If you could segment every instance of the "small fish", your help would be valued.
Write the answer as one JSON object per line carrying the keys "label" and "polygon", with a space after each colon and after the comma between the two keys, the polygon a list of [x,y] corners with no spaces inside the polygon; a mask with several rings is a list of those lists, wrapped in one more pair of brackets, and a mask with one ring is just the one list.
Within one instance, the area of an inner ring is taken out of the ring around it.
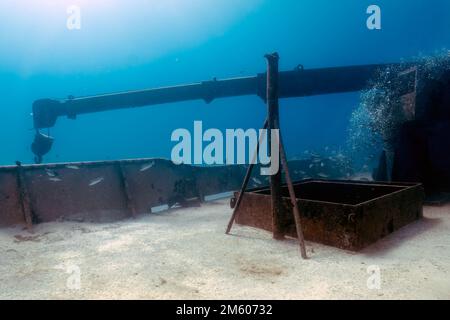
{"label": "small fish", "polygon": [[46,174],[50,177],[56,177],[57,175],[57,173],[52,170],[48,169],[45,169]]}
{"label": "small fish", "polygon": [[143,165],[140,170],[140,172],[142,172],[146,171],[154,166],[154,162],[152,162],[149,164]]}
{"label": "small fish", "polygon": [[328,178],[329,176],[323,173],[319,173],[318,176],[322,178]]}
{"label": "small fish", "polygon": [[104,178],[102,177],[98,178],[97,178],[93,180],[89,183],[89,186],[93,186],[98,184],[104,180]]}
{"label": "small fish", "polygon": [[67,165],[66,168],[75,170],[79,170],[80,168],[78,166],[72,165]]}
{"label": "small fish", "polygon": [[365,170],[369,169],[368,165],[364,165],[363,168]]}
{"label": "small fish", "polygon": [[259,185],[263,183],[258,179],[256,178],[252,178],[252,179],[255,183]]}
{"label": "small fish", "polygon": [[321,167],[324,167],[325,166],[323,162],[321,162]]}
{"label": "small fish", "polygon": [[50,180],[48,181],[57,182],[61,181],[63,180],[57,177],[53,177],[48,179]]}
{"label": "small fish", "polygon": [[299,171],[299,172],[301,175],[305,175],[307,173],[303,171]]}
{"label": "small fish", "polygon": [[313,164],[310,164],[309,167],[309,169],[313,168]]}

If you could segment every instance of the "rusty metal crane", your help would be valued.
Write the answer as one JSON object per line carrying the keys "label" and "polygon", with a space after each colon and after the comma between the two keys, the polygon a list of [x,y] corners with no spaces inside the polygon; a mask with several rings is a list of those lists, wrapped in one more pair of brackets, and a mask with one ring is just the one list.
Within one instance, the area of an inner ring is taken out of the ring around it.
{"label": "rusty metal crane", "polygon": [[[32,107],[34,127],[37,135],[31,149],[36,156],[36,162],[41,162],[43,156],[49,152],[53,143],[53,138],[40,132],[40,129],[53,127],[59,117],[67,117],[75,120],[79,115],[120,109],[141,107],[192,100],[202,100],[209,104],[216,99],[230,97],[256,95],[265,101],[267,88],[266,73],[261,73],[254,76],[219,80],[215,78],[213,80],[190,84],[175,86],[82,97],[76,98],[71,96],[66,99],[59,100],[47,99],[41,99],[34,102]],[[284,98],[301,97],[346,92],[359,91],[367,87],[369,79],[378,71],[388,67],[393,64],[376,64],[372,65],[351,66],[314,69],[305,69],[301,66],[296,67],[295,70],[279,72],[279,89],[278,98]],[[405,85],[405,93],[411,90],[411,85]]]}
{"label": "rusty metal crane", "polygon": [[[141,107],[160,104],[192,100],[204,100],[207,104],[218,98],[252,95],[257,95],[266,102],[268,114],[263,128],[274,129],[280,129],[278,100],[282,98],[299,97],[357,91],[362,90],[368,86],[369,79],[388,65],[367,65],[305,70],[301,65],[292,71],[278,72],[278,53],[266,55],[268,65],[267,72],[250,77],[221,80],[214,79],[210,81],[178,86],[77,98],[71,97],[65,100],[58,100],[44,99],[35,101],[33,105],[34,126],[36,130],[36,136],[32,148],[38,162],[42,161],[42,156],[49,152],[53,142],[52,138],[41,133],[39,129],[53,127],[59,117],[66,116],[71,119],[75,119],[78,115],[119,109]],[[300,218],[300,214],[292,181],[290,177],[284,146],[280,135],[280,147],[281,165],[285,174],[292,206],[292,212],[295,222],[297,234],[299,240],[301,256],[307,258]],[[284,234],[280,225],[281,199],[281,171],[270,177],[271,208],[273,223],[273,236],[277,239],[282,239]],[[254,165],[250,164],[226,232],[230,232]],[[405,81],[404,94],[412,91],[413,86],[412,81]],[[271,143],[271,132],[267,141]]]}

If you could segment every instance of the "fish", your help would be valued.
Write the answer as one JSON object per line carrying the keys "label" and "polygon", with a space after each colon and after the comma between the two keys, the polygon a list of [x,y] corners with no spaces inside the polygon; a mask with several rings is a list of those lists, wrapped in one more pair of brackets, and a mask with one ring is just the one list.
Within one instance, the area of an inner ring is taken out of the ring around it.
{"label": "fish", "polygon": [[324,167],[325,166],[323,162],[321,162],[321,167]]}
{"label": "fish", "polygon": [[78,166],[72,165],[67,165],[66,168],[75,170],[79,170],[80,168]]}
{"label": "fish", "polygon": [[91,180],[91,183],[90,181],[89,186],[94,186],[98,184],[104,180],[104,178],[102,177],[101,177]]}
{"label": "fish", "polygon": [[329,176],[323,173],[318,173],[318,176],[322,178],[328,178]]}
{"label": "fish", "polygon": [[255,183],[259,185],[259,184],[263,184],[262,183],[259,179],[255,178],[252,178],[252,179]]}
{"label": "fish", "polygon": [[58,174],[54,171],[50,169],[45,169],[46,174],[50,177],[56,177],[57,175]]}
{"label": "fish", "polygon": [[313,164],[310,164],[309,167],[309,169],[313,168]]}
{"label": "fish", "polygon": [[149,164],[145,164],[141,167],[140,172],[142,172],[146,171],[154,166],[154,164],[156,163],[152,162]]}
{"label": "fish", "polygon": [[52,177],[48,179],[50,180],[48,181],[57,182],[61,181],[63,180],[57,177]]}

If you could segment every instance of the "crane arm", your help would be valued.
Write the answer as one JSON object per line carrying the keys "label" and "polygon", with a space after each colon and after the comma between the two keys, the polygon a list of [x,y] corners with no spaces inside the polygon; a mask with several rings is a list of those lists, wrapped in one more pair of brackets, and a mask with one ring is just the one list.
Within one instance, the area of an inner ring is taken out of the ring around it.
{"label": "crane arm", "polygon": [[[65,116],[73,120],[79,115],[113,110],[139,107],[194,100],[202,100],[209,103],[218,98],[255,95],[266,101],[267,73],[261,73],[254,76],[219,80],[215,79],[191,84],[116,93],[76,98],[70,97],[62,100],[44,99],[36,100],[33,104],[33,115],[34,127],[37,131],[32,150],[36,157],[36,162],[40,162],[43,156],[50,150],[53,143],[53,138],[39,132],[40,129],[53,127],[59,117]],[[375,76],[377,72],[381,71],[390,66],[399,66],[394,64],[376,64],[372,65],[353,66],[313,69],[306,70],[299,66],[295,70],[279,72],[279,98],[301,97],[337,93],[359,91],[369,87],[369,80]],[[414,91],[415,79],[410,73],[406,73],[406,81],[402,81],[400,94],[405,94]],[[404,65],[406,69],[409,65]]]}
{"label": "crane arm", "polygon": [[[65,116],[74,119],[79,115],[120,109],[140,107],[193,100],[203,100],[207,103],[219,98],[252,95],[256,95],[265,100],[266,90],[266,74],[262,73],[255,76],[220,80],[215,79],[198,83],[133,91],[59,100],[45,99],[38,100],[33,103],[33,116],[35,129],[49,128],[55,125],[58,117]],[[301,68],[291,71],[280,72],[279,87],[279,98],[299,97],[357,91],[362,90],[367,87],[369,79],[373,77],[376,71],[389,65],[364,65],[358,66],[314,69],[306,70]]]}

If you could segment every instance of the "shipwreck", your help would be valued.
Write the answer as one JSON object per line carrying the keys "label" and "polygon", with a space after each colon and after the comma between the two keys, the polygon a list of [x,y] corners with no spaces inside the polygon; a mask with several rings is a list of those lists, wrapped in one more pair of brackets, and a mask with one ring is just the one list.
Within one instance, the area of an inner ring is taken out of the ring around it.
{"label": "shipwreck", "polygon": [[[124,219],[151,212],[154,208],[198,205],[212,196],[225,193],[232,198],[231,206],[235,209],[226,232],[230,232],[233,222],[256,227],[273,232],[276,239],[291,236],[299,238],[302,255],[306,257],[303,238],[350,250],[358,250],[405,225],[422,217],[422,207],[424,196],[422,182],[429,181],[412,174],[404,158],[412,154],[414,159],[418,158],[411,148],[400,148],[396,156],[397,161],[390,174],[386,175],[387,166],[382,160],[376,176],[378,182],[359,182],[343,180],[338,174],[327,179],[303,179],[297,170],[288,170],[303,166],[300,160],[287,161],[281,141],[281,162],[283,170],[263,181],[252,179],[254,165],[232,165],[205,167],[186,165],[176,165],[170,161],[161,159],[141,159],[72,163],[42,164],[43,158],[51,149],[54,139],[40,130],[55,126],[59,117],[76,118],[87,114],[129,108],[146,107],[181,101],[196,100],[212,103],[215,99],[248,95],[259,96],[268,109],[267,119],[261,119],[262,128],[280,128],[278,99],[293,98],[363,90],[370,87],[370,79],[376,74],[394,66],[402,70],[390,75],[399,84],[397,94],[405,99],[405,112],[411,112],[411,98],[417,110],[430,109],[434,102],[424,96],[416,96],[417,76],[418,68],[412,63],[351,66],[314,69],[306,69],[301,65],[290,71],[278,71],[278,54],[266,55],[268,70],[255,76],[221,80],[217,79],[177,86],[83,97],[70,97],[62,100],[42,99],[34,102],[32,108],[36,136],[32,146],[38,164],[0,167],[0,227],[23,225],[31,230],[34,224],[61,220],[94,221],[98,222]],[[448,107],[448,73],[442,95],[441,105]],[[440,163],[437,168],[450,167],[450,163]],[[447,129],[436,134],[442,140]],[[408,123],[403,130],[413,130]]]}

